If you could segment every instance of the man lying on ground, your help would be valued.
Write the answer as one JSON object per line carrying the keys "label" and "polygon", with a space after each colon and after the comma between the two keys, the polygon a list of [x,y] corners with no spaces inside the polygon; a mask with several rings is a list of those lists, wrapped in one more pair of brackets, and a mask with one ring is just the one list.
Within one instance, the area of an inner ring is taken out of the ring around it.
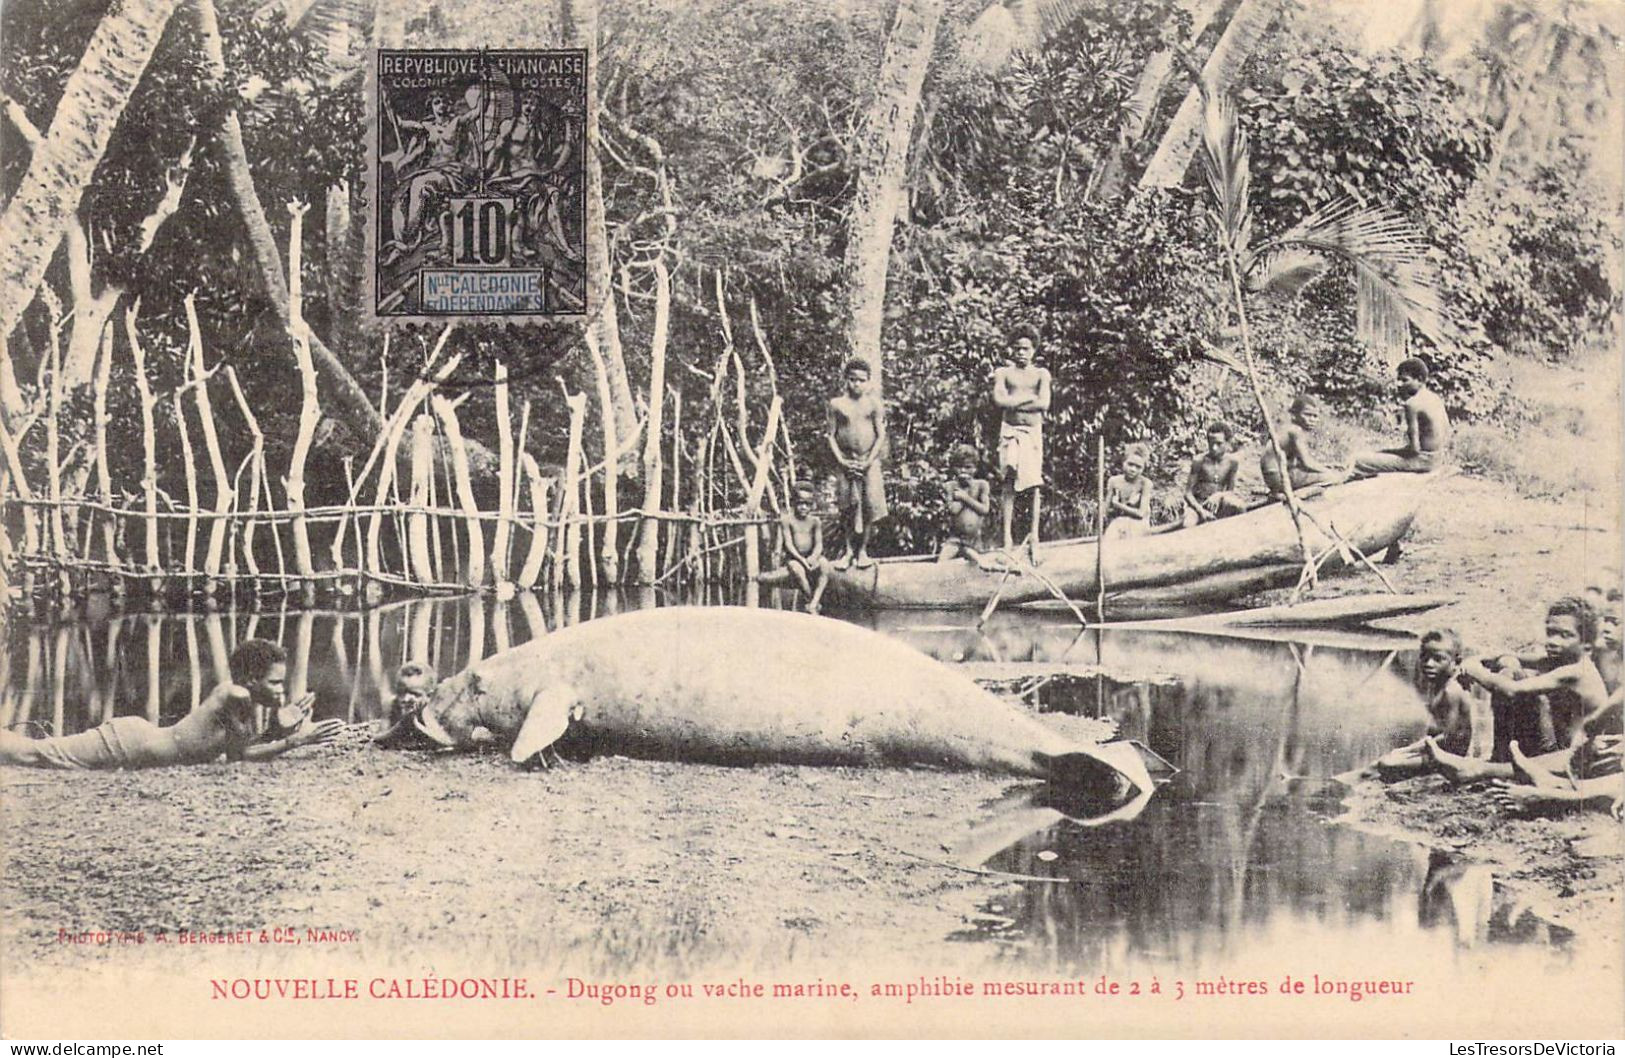
{"label": "man lying on ground", "polygon": [[[73,735],[34,740],[10,731],[0,731],[0,763],[44,768],[103,770],[209,763],[223,756],[230,760],[264,761],[299,747],[333,740],[344,726],[337,718],[308,724],[313,695],[307,695],[291,705],[285,703],[286,655],[280,646],[261,640],[246,640],[231,654],[230,669],[239,683],[224,683],[214,689],[197,708],[173,726],[160,727],[140,716],[115,717],[90,730]],[[269,731],[262,737],[258,711],[271,712]]]}

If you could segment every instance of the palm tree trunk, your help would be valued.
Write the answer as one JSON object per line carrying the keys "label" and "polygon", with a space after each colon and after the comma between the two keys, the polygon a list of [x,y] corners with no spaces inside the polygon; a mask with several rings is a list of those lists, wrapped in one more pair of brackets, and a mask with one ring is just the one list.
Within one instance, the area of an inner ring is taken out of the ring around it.
{"label": "palm tree trunk", "polygon": [[[569,38],[575,46],[589,49],[587,93],[588,101],[585,132],[587,181],[586,186],[587,299],[591,315],[587,326],[595,330],[600,353],[608,370],[612,410],[617,437],[631,437],[637,428],[637,414],[621,344],[616,306],[610,283],[611,272],[599,142],[599,122],[596,102],[597,72],[598,0],[566,0],[564,10]],[[629,446],[624,454],[629,462],[624,469],[635,473],[635,450]]]}
{"label": "palm tree trunk", "polygon": [[158,44],[179,0],[116,0],[97,27],[76,70],[68,80],[46,138],[33,155],[22,181],[0,219],[0,334],[9,334],[32,297],[107,147],[114,130]]}
{"label": "palm tree trunk", "polygon": [[[264,289],[284,326],[291,326],[288,285],[275,237],[258,197],[243,141],[240,119],[234,109],[225,115],[217,141],[228,183],[245,228]],[[351,373],[313,331],[308,333],[314,363],[331,390],[330,396],[351,423],[369,433],[382,433],[384,421]],[[222,82],[226,75],[222,41],[213,0],[194,0],[210,78]],[[489,477],[496,471],[496,455],[483,445],[471,439],[467,441],[473,471],[480,477]]]}
{"label": "palm tree trunk", "polygon": [[[1202,77],[1213,95],[1226,94],[1240,77],[1245,63],[1261,42],[1282,5],[1282,0],[1242,0],[1203,68]],[[1138,189],[1175,187],[1182,183],[1201,138],[1203,107],[1200,89],[1194,85],[1188,92],[1140,179]]]}
{"label": "palm tree trunk", "polygon": [[902,203],[909,144],[945,0],[899,0],[881,63],[877,86],[858,148],[859,172],[844,262],[849,279],[847,334],[849,353],[869,361],[877,391],[882,381],[881,333],[890,252],[897,218]]}
{"label": "palm tree trunk", "polygon": [[[1155,54],[1148,60],[1137,81],[1135,90],[1125,105],[1125,114],[1119,130],[1119,137],[1106,160],[1098,187],[1100,200],[1111,201],[1123,191],[1125,156],[1140,141],[1173,70],[1175,52],[1171,48]],[[1189,41],[1193,46],[1203,34],[1222,4],[1222,0],[1193,0],[1187,6],[1192,18]]]}

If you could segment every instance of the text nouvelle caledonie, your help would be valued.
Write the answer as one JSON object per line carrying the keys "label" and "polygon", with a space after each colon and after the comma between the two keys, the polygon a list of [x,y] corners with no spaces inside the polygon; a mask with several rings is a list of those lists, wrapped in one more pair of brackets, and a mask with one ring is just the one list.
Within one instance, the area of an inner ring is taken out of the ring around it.
{"label": "text nouvelle caledonie", "polygon": [[545,311],[544,280],[542,271],[507,271],[491,272],[426,270],[421,274],[423,311],[431,313],[519,313]]}

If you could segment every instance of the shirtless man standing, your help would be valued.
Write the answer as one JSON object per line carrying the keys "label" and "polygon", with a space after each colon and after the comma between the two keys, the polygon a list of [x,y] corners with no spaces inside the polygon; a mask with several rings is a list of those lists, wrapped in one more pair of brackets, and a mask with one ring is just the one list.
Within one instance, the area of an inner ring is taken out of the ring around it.
{"label": "shirtless man standing", "polygon": [[1031,492],[1031,531],[1027,539],[1031,561],[1037,565],[1043,458],[1042,425],[1051,403],[1051,376],[1049,371],[1034,364],[1037,336],[1031,328],[1022,328],[1015,332],[1011,348],[1012,363],[998,369],[993,376],[993,400],[1002,412],[998,451],[1000,502],[1004,550],[1014,551],[1013,525],[1017,493]]}
{"label": "shirtless man standing", "polygon": [[[312,694],[291,705],[285,704],[286,653],[276,644],[250,638],[239,645],[230,658],[231,673],[243,684],[225,683],[215,688],[196,709],[174,725],[160,728],[141,716],[119,716],[80,734],[35,740],[0,729],[0,764],[72,770],[112,770],[213,762],[223,754],[229,760],[267,761],[297,747],[330,741],[344,728],[341,720],[333,719],[308,724]],[[272,714],[267,741],[262,738],[256,714],[259,709]]]}

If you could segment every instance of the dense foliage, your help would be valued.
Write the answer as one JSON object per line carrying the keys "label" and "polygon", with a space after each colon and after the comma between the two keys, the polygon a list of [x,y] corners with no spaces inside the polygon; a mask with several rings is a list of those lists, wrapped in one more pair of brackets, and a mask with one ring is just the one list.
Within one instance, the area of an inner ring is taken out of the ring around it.
{"label": "dense foliage", "polygon": [[[1151,441],[1154,475],[1169,478],[1208,418],[1236,411],[1208,358],[1233,353],[1236,332],[1196,170],[1181,190],[1138,193],[1133,179],[1190,79],[1177,68],[1139,143],[1120,141],[1126,109],[1150,57],[1187,40],[1189,18],[1173,0],[1086,3],[1043,44],[988,72],[958,59],[978,6],[950,3],[921,105],[904,212],[894,245],[884,337],[895,522],[883,548],[921,549],[938,530],[949,448],[974,438],[989,472],[997,423],[987,393],[1015,326],[1034,325],[1057,392],[1046,446],[1058,528],[1071,527],[1093,491],[1096,442]],[[601,78],[604,183],[622,336],[634,391],[644,388],[653,317],[647,256],[660,246],[674,273],[668,385],[682,391],[692,449],[711,421],[712,374],[728,333],[747,377],[750,430],[759,430],[768,390],[779,392],[803,469],[823,473],[823,407],[843,357],[844,249],[856,178],[856,139],[889,24],[889,2],[789,6],[779,0],[694,3],[604,3]],[[1485,414],[1501,403],[1481,367],[1496,350],[1560,357],[1614,318],[1618,295],[1610,262],[1619,214],[1592,193],[1585,143],[1560,134],[1536,162],[1497,160],[1496,116],[1426,57],[1364,51],[1305,30],[1303,13],[1279,23],[1235,87],[1252,152],[1256,231],[1266,239],[1342,193],[1391,207],[1415,221],[1438,252],[1453,332],[1447,347],[1417,341],[1456,411]],[[356,267],[353,241],[330,247],[320,218],[330,187],[347,187],[353,217],[364,217],[359,76],[331,77],[309,35],[223,3],[229,83],[210,85],[192,15],[182,7],[123,120],[80,210],[95,250],[95,279],[138,294],[158,392],[177,385],[185,336],[182,298],[196,290],[211,363],[224,356],[243,378],[280,459],[292,434],[287,343],[261,289],[212,138],[225,106],[238,108],[257,187],[279,241],[285,240],[289,199],[316,205],[305,230],[307,314],[369,394],[416,371],[427,336],[403,335],[383,365],[378,341],[355,328],[354,287],[328,280]],[[1386,405],[1391,360],[1356,343],[1349,272],[1336,269],[1290,300],[1255,299],[1254,336],[1277,392],[1312,391],[1350,410]],[[43,127],[106,4],[26,0],[4,5],[0,87]],[[528,36],[523,14],[457,23],[432,2],[408,25],[409,45],[476,44]],[[544,462],[562,455],[564,414],[552,372],[519,382],[515,401],[532,400],[531,446]],[[182,205],[148,254],[134,254],[135,227],[163,192],[165,173],[194,139],[199,144]],[[135,414],[127,354],[119,354],[112,400],[120,481],[135,482]],[[470,329],[469,347],[516,362],[550,335]],[[48,347],[45,313],[36,308],[11,343],[25,385]],[[15,189],[29,157],[9,123],[0,121],[0,195]],[[490,437],[490,395],[476,391],[462,412],[471,435]],[[332,430],[319,439],[335,456],[359,453],[372,440]],[[670,179],[676,227],[668,232],[650,142]],[[1102,171],[1120,163],[1130,176],[1120,197],[1100,193]],[[559,365],[574,389],[592,388],[584,354]],[[337,458],[321,461],[329,492],[342,484]],[[47,282],[67,287],[60,260]]]}

